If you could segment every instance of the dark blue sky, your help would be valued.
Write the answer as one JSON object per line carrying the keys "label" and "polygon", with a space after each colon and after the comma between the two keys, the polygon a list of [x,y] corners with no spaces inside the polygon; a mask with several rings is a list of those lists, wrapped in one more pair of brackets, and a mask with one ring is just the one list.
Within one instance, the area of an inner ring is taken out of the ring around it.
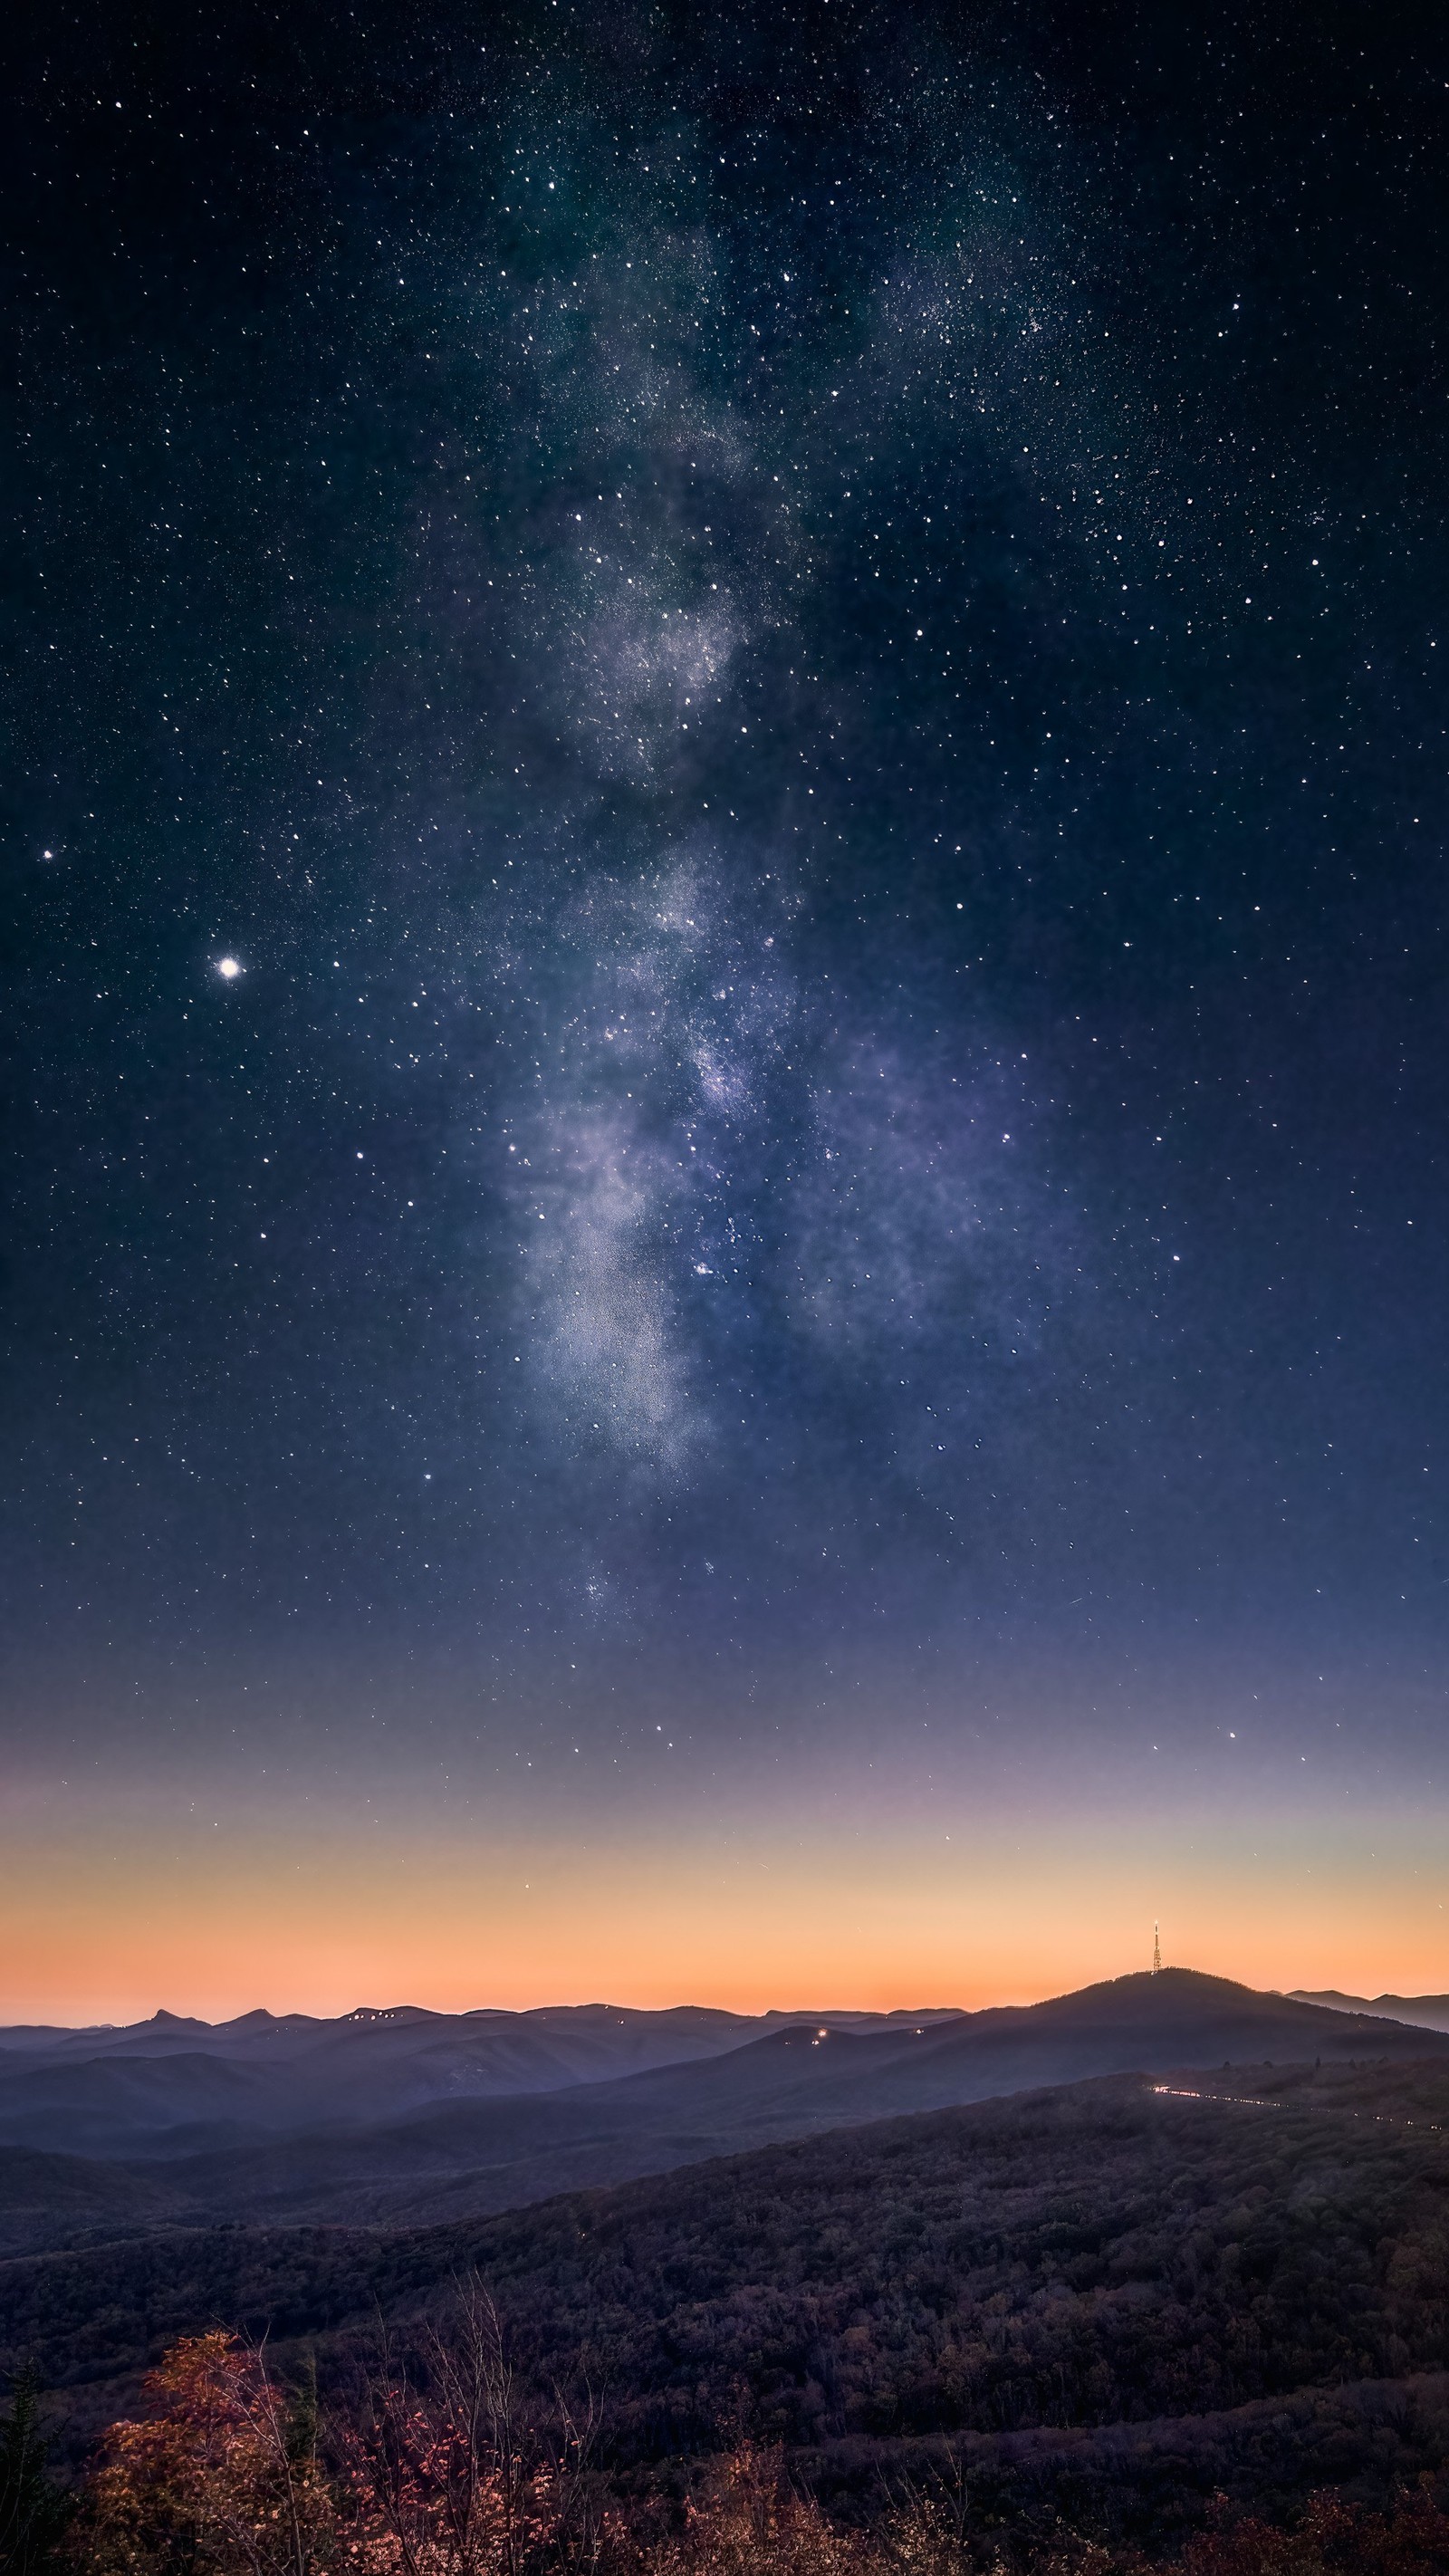
{"label": "dark blue sky", "polygon": [[1249,1737],[1253,1804],[1297,1817],[1297,1768],[1330,1765],[1332,1803],[1423,1818],[1443,1719],[1445,1376],[1442,67],[1385,13],[818,8],[421,10],[48,13],[14,79],[4,182],[21,395],[9,620],[6,1618],[12,1774],[51,1816],[72,1775],[129,1785],[139,1854],[178,1791],[241,1798],[259,1847],[297,1796],[484,1802],[526,1767],[561,1816],[612,1798],[675,1851],[722,1791],[743,1820],[830,1783],[868,1819],[874,1765],[917,1803],[923,1729],[960,1797],[983,1801],[1004,1728],[1054,1823],[1082,1763],[1126,1817],[1155,1738],[1181,1759],[1175,1832],[1237,1794],[1213,1766]]}

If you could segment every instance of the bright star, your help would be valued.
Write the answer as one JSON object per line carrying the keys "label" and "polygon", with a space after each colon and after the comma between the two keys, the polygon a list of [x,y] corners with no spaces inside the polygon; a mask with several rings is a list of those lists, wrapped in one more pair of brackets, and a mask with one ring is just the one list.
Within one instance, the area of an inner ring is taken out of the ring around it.
{"label": "bright star", "polygon": [[239,976],[243,970],[238,960],[230,956],[225,956],[217,961],[217,971],[225,979],[229,981]]}

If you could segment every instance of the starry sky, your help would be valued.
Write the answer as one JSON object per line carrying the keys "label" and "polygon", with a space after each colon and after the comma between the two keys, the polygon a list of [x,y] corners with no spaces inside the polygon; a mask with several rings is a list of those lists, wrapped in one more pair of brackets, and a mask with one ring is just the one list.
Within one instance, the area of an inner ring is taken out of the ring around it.
{"label": "starry sky", "polygon": [[41,12],[6,83],[5,236],[19,391],[7,608],[3,1980],[6,2016],[563,1999],[878,2004],[1023,1999],[1165,1955],[1272,1984],[1449,1986],[1443,1855],[1446,1609],[1444,702],[1444,65],[1392,11],[1145,7],[535,0],[186,8]]}

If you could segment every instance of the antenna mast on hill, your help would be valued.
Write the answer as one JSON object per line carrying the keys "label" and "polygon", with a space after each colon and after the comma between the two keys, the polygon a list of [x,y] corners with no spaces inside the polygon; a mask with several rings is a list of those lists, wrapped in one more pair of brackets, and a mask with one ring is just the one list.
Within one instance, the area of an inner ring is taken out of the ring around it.
{"label": "antenna mast on hill", "polygon": [[1154,1927],[1154,1942],[1152,1968],[1152,1973],[1155,1977],[1161,1970],[1162,1964],[1160,1948],[1159,1927],[1155,1922]]}

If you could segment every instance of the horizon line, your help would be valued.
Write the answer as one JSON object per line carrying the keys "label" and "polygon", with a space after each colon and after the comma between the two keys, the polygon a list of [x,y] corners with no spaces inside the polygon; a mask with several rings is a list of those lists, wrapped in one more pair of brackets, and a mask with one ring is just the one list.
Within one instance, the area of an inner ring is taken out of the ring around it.
{"label": "horizon line", "polygon": [[1313,2002],[1330,1993],[1351,2004],[1444,2002],[1440,1995],[1411,1996],[1384,1991],[1376,1996],[1355,1995],[1342,1988],[1255,1986],[1216,1971],[1167,1962],[1160,1968],[1134,1968],[1075,1987],[1061,1987],[1028,1999],[975,2006],[943,2003],[874,2007],[856,2004],[768,2006],[756,2012],[684,1999],[652,2006],[616,2003],[599,1996],[522,2006],[493,2003],[454,2008],[403,2001],[383,2005],[359,2004],[336,2013],[312,2012],[298,2006],[276,2010],[262,2003],[212,2019],[197,2013],[178,2013],[163,2004],[133,2019],[78,2022],[28,2020],[0,2021],[0,2030],[60,2030],[78,2036],[144,2029],[161,2021],[203,2030],[223,2029],[248,2020],[307,2021],[323,2024],[362,2023],[412,2014],[453,2021],[490,2017],[527,2020],[553,2013],[607,2012],[624,2018],[653,2019],[676,2013],[698,2013],[744,2023],[851,2018],[869,2020],[974,2018],[985,2012],[1025,2009],[1099,1987],[1169,1975],[1191,1975],[1261,1994]]}

